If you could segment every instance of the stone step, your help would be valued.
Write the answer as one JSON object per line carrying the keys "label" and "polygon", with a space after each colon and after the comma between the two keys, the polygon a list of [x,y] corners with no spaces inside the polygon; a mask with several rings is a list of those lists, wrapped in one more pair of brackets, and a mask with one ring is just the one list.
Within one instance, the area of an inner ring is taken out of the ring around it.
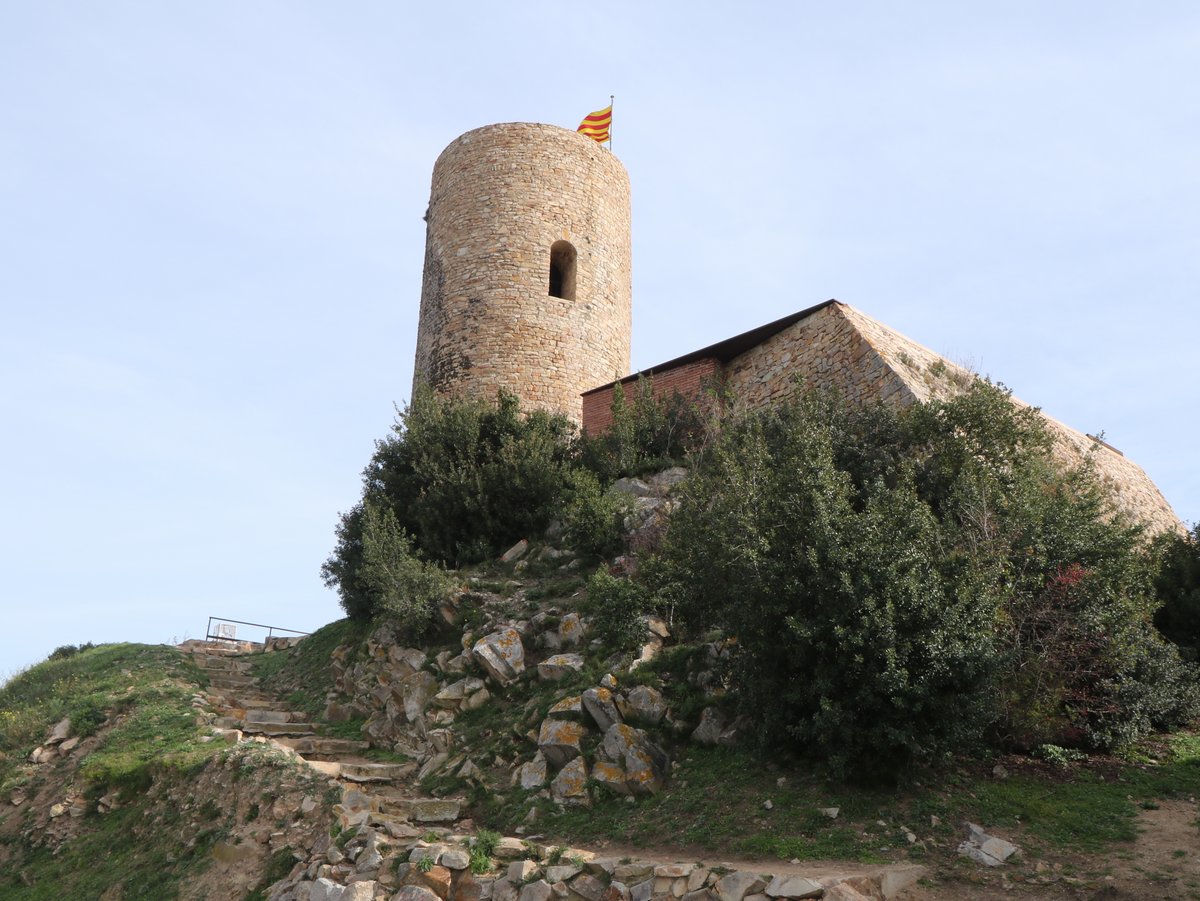
{"label": "stone step", "polygon": [[370,748],[370,742],[343,738],[318,737],[283,738],[279,742],[291,748],[307,759],[311,756],[315,758],[357,755]]}
{"label": "stone step", "polygon": [[210,686],[218,690],[235,690],[255,687],[259,684],[256,677],[238,674],[215,673],[209,675]]}
{"label": "stone step", "polygon": [[253,666],[251,661],[234,657],[212,657],[204,655],[193,655],[193,659],[201,668],[211,672],[223,671],[246,672],[250,671]]}
{"label": "stone step", "polygon": [[407,762],[398,764],[386,763],[366,763],[348,762],[342,761],[340,765],[340,777],[345,780],[356,782],[390,782],[394,780],[404,779],[414,774],[418,768],[416,762]]}
{"label": "stone step", "polygon": [[[308,736],[315,735],[318,728],[317,724],[309,723],[276,723],[248,722],[244,720],[238,720],[236,727],[249,734],[259,734],[275,736],[283,735],[298,736]],[[225,718],[218,718],[218,726],[220,720]]]}
{"label": "stone step", "polygon": [[[457,798],[448,799],[421,797],[380,796],[373,789],[369,791],[352,789],[343,792],[342,814],[359,823],[369,820],[380,822],[389,821],[394,823],[405,822],[422,824],[454,822],[460,818],[465,801]],[[343,764],[341,778],[346,779],[346,765]]]}
{"label": "stone step", "polygon": [[227,694],[220,694],[214,699],[215,703],[229,708],[243,710],[257,710],[290,711],[291,706],[288,702],[277,699],[253,696],[243,693]]}
{"label": "stone step", "polygon": [[243,719],[248,723],[273,724],[280,724],[298,722],[302,721],[307,717],[307,713],[286,710],[266,709],[258,707],[244,709]]}

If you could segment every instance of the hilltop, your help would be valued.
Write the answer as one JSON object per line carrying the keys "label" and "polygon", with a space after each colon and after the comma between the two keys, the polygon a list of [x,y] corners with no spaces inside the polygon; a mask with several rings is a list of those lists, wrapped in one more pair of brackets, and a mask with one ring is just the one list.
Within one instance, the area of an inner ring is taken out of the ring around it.
{"label": "hilltop", "polygon": [[692,410],[665,405],[648,390],[614,411],[614,428],[600,439],[574,439],[566,423],[544,414],[521,415],[514,402],[418,400],[365,469],[363,502],[346,514],[324,572],[350,616],[290,646],[192,642],[177,648],[122,645],[63,649],[0,689],[0,881],[6,898],[400,899],[404,901],[649,901],[765,901],[770,898],[1158,897],[1200,892],[1194,836],[1200,770],[1194,654],[1195,536],[1154,538],[1116,513],[1085,468],[1060,470],[1038,419],[983,382],[959,397],[895,411],[852,411],[821,395],[711,427]]}

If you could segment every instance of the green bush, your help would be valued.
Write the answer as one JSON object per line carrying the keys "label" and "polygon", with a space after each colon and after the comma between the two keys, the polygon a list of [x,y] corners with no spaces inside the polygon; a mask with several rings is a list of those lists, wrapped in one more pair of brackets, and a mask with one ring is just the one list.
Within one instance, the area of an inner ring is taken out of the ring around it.
{"label": "green bush", "polygon": [[587,583],[587,600],[583,610],[590,618],[592,631],[600,640],[605,648],[613,651],[626,652],[634,650],[645,637],[646,629],[642,617],[653,609],[652,599],[644,587],[630,579],[614,577],[603,567],[596,570]]}
{"label": "green bush", "polygon": [[692,450],[702,445],[712,423],[697,400],[676,393],[656,398],[651,377],[639,377],[635,384],[632,401],[628,400],[621,382],[614,386],[611,427],[597,435],[584,434],[580,437],[578,453],[581,465],[594,472],[605,485],[622,476],[634,476],[666,468],[684,461]]}
{"label": "green bush", "polygon": [[395,623],[398,634],[409,640],[416,639],[429,628],[441,602],[446,600],[454,584],[453,579],[438,566],[417,558],[411,537],[400,527],[391,509],[379,509],[369,502],[363,505],[361,561],[356,577],[364,595],[371,600],[371,615],[384,615]]}
{"label": "green bush", "polygon": [[660,561],[646,570],[659,597],[694,634],[717,626],[737,639],[733,682],[744,707],[758,716],[764,740],[791,742],[828,760],[837,771],[862,778],[889,777],[910,764],[987,739],[1007,745],[1072,744],[1109,748],[1195,711],[1195,677],[1146,625],[1152,605],[1148,562],[1140,532],[1116,517],[1087,465],[1062,473],[1052,464],[1050,437],[1036,411],[1016,407],[1006,390],[981,381],[955,400],[917,405],[900,414],[882,406],[850,411],[833,396],[808,394],[790,404],[729,422],[686,484]]}
{"label": "green bush", "polygon": [[[391,521],[412,539],[405,546],[408,557],[418,552],[431,560],[457,566],[493,556],[516,541],[544,530],[566,495],[573,468],[573,427],[568,420],[539,411],[522,414],[515,396],[501,393],[494,402],[475,398],[442,399],[420,390],[386,439],[380,441],[364,473],[363,499],[339,519],[335,549],[321,569],[325,583],[338,589],[344,608],[351,617],[369,616],[379,605],[385,573],[364,556],[368,509],[379,513],[373,529],[392,530]],[[388,540],[392,549],[399,547],[395,534]],[[363,578],[364,566],[375,575]]]}
{"label": "green bush", "polygon": [[1159,556],[1159,568],[1155,583],[1155,590],[1161,604],[1155,615],[1155,624],[1166,637],[1183,649],[1190,659],[1195,660],[1200,649],[1200,523],[1196,523],[1189,534],[1166,533],[1158,538],[1156,550]]}
{"label": "green bush", "polygon": [[591,470],[579,469],[571,473],[569,494],[564,516],[566,541],[581,553],[608,559],[622,552],[625,540],[624,520],[630,509],[629,496],[616,492],[606,492],[597,476]]}
{"label": "green bush", "polygon": [[453,565],[475,562],[501,552],[517,540],[543,531],[564,497],[572,464],[573,426],[567,419],[536,410],[523,415],[516,397],[502,392],[493,402],[477,398],[443,399],[419,390],[387,438],[378,443],[375,454],[364,473],[364,498],[391,508],[400,525],[413,535],[418,547],[432,558]]}

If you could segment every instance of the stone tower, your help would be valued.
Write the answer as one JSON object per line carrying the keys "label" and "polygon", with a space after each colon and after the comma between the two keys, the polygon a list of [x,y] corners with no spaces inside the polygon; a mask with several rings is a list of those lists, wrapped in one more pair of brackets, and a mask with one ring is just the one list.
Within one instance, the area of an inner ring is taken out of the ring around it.
{"label": "stone tower", "polygon": [[440,154],[433,171],[413,387],[426,383],[439,394],[492,396],[501,388],[518,396],[525,407],[540,407],[581,422],[581,392],[628,374],[630,363],[631,313],[630,187],[626,170],[610,151],[573,131],[543,124],[507,123],[478,128],[457,138]]}

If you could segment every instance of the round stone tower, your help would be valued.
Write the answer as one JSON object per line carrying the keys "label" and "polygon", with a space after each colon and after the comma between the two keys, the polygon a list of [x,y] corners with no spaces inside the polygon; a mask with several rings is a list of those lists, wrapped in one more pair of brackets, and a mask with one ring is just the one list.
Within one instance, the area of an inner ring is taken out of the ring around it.
{"label": "round stone tower", "polygon": [[433,172],[413,388],[426,383],[438,394],[494,396],[500,388],[519,396],[524,407],[542,408],[581,421],[581,393],[629,373],[631,336],[630,191],[627,171],[610,151],[573,131],[543,124],[509,123],[485,126],[460,136],[441,153]]}

